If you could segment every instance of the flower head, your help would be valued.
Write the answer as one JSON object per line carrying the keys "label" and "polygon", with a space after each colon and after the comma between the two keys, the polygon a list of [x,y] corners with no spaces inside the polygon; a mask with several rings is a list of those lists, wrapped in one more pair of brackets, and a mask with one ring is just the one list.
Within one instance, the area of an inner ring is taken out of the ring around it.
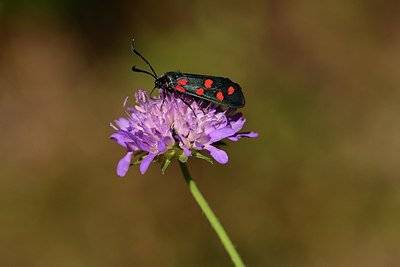
{"label": "flower head", "polygon": [[[192,97],[185,95],[181,96],[185,103],[175,93],[163,95],[163,90],[160,90],[160,98],[150,98],[145,91],[140,89],[135,95],[136,106],[127,106],[128,96],[124,102],[126,118],[121,117],[109,125],[115,129],[115,133],[111,135],[110,139],[114,140],[120,145],[126,148],[127,154],[118,162],[117,173],[120,177],[125,175],[130,165],[140,163],[140,170],[143,175],[153,160],[158,160],[163,163],[163,172],[173,157],[177,156],[183,163],[191,155],[200,158],[209,159],[199,152],[205,149],[218,162],[224,164],[228,162],[228,154],[215,146],[224,138],[236,141],[242,137],[255,137],[259,134],[252,132],[238,133],[246,122],[241,113],[235,113],[235,109],[229,108],[225,110],[215,104],[205,101],[199,101],[199,105]],[[131,164],[133,157],[138,158]]]}

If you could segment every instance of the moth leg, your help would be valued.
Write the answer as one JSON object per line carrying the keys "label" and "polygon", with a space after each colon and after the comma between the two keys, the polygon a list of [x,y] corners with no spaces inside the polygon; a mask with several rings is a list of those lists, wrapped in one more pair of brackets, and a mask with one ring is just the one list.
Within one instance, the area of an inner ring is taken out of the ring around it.
{"label": "moth leg", "polygon": [[162,88],[163,90],[163,99],[161,107],[160,105],[160,109],[161,111],[164,104],[167,92],[167,89],[166,88]]}
{"label": "moth leg", "polygon": [[194,99],[198,106],[200,108],[204,115],[206,114],[204,110],[201,106],[199,102],[197,101],[203,101],[201,100],[200,100],[194,97],[193,99]]}
{"label": "moth leg", "polygon": [[189,103],[188,103],[183,99],[179,93],[177,95],[179,99],[191,109],[195,117],[197,117],[197,114],[196,116],[195,112]]}
{"label": "moth leg", "polygon": [[157,87],[158,86],[155,86],[150,93],[150,98],[152,94]]}

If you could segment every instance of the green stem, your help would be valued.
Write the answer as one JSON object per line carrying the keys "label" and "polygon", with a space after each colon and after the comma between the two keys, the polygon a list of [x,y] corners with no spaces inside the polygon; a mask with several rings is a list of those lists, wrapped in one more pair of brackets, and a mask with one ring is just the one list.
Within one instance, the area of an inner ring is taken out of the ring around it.
{"label": "green stem", "polygon": [[194,181],[192,179],[187,168],[186,164],[179,161],[181,169],[186,181],[193,196],[204,213],[212,226],[216,232],[235,265],[240,267],[245,266],[229,237],[213,212],[200,192]]}

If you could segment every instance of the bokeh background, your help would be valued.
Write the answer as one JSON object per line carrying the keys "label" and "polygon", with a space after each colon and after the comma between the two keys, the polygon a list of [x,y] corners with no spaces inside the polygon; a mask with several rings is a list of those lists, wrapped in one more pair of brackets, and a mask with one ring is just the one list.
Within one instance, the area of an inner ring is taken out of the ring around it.
{"label": "bokeh background", "polygon": [[260,132],[258,138],[229,142],[227,149],[231,160],[225,166],[190,158],[189,167],[193,177],[224,225],[248,266],[400,266],[400,104],[400,1],[263,1],[259,0],[239,1],[92,1],[64,0],[14,1],[0,0],[0,266],[231,266],[229,257],[190,194],[176,162],[162,176],[158,165],[153,164],[143,177],[136,166],[123,178],[116,177],[116,164],[124,154],[124,149],[108,139],[113,131],[107,124],[122,114],[123,99],[141,88],[151,90],[154,82],[149,76],[131,72],[131,65],[147,68],[130,50],[131,39],[135,37],[137,49],[150,60],[157,72],[178,71],[229,77],[240,84],[246,97],[246,105],[243,111],[247,120],[244,130]]}

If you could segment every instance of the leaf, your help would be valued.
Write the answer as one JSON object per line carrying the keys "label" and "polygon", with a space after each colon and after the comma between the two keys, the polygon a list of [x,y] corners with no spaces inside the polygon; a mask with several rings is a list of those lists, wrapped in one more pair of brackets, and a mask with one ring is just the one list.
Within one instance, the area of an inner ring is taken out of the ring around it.
{"label": "leaf", "polygon": [[143,156],[141,157],[132,163],[131,162],[130,166],[135,165],[136,165],[140,164],[145,157],[146,156]]}
{"label": "leaf", "polygon": [[186,156],[183,152],[182,150],[182,153],[178,155],[179,162],[180,160],[182,163],[186,163],[188,158]]}
{"label": "leaf", "polygon": [[[147,152],[147,154],[140,157],[135,161],[130,164],[130,166],[136,165],[140,164],[143,160],[148,154]],[[158,157],[157,156],[151,161],[152,163],[157,162]],[[142,152],[137,154],[138,155],[143,154],[143,151],[140,151]]]}
{"label": "leaf", "polygon": [[193,156],[196,156],[194,157],[199,158],[207,161],[212,164],[213,164],[213,161],[208,157],[198,152],[194,153]]}
{"label": "leaf", "polygon": [[171,162],[171,160],[167,159],[166,159],[161,169],[162,171],[162,173],[163,175],[166,169],[169,165]]}

